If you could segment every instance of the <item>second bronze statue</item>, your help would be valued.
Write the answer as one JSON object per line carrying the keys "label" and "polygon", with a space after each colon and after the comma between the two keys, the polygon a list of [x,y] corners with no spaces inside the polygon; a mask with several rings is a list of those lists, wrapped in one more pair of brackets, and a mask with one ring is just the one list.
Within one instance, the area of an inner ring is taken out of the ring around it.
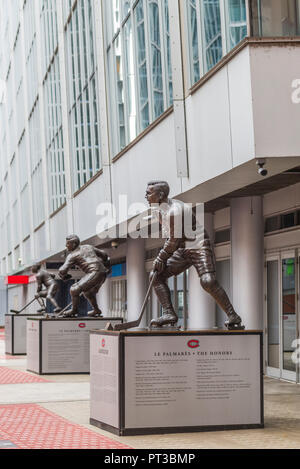
{"label": "second bronze statue", "polygon": [[74,317],[78,315],[79,311],[79,306],[80,296],[82,293],[94,309],[87,314],[92,317],[102,315],[101,311],[98,305],[96,296],[100,288],[105,281],[111,269],[110,258],[105,252],[90,245],[80,245],[80,240],[78,236],[74,235],[70,235],[66,239],[67,256],[64,264],[59,270],[59,275],[62,280],[68,279],[68,271],[73,267],[77,267],[86,274],[70,288],[70,292],[72,300],[72,306],[70,310],[64,312],[63,317]]}
{"label": "second bronze statue", "polygon": [[[54,313],[60,313],[61,309],[56,300],[55,297],[58,291],[58,283],[55,279],[55,275],[50,273],[45,269],[43,269],[41,264],[35,264],[32,268],[32,273],[34,273],[36,277],[37,285],[37,292],[35,297],[39,302],[42,308],[37,312],[45,312],[45,306],[41,300],[46,299],[50,301],[53,305],[55,309],[54,308]],[[45,287],[45,289],[42,288]]]}

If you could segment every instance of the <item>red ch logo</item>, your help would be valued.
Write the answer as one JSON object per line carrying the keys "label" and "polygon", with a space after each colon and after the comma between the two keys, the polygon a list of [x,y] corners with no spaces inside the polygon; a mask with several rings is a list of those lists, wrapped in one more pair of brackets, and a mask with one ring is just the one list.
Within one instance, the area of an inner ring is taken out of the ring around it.
{"label": "red ch logo", "polygon": [[191,340],[190,340],[187,345],[189,346],[187,347],[194,349],[194,348],[198,348],[200,345],[199,340],[193,340],[195,339]]}
{"label": "red ch logo", "polygon": [[105,343],[105,339],[102,339],[101,343],[102,347],[105,347],[106,341]]}
{"label": "red ch logo", "polygon": [[81,328],[85,328],[86,326],[86,324],[84,323],[80,323],[78,327]]}

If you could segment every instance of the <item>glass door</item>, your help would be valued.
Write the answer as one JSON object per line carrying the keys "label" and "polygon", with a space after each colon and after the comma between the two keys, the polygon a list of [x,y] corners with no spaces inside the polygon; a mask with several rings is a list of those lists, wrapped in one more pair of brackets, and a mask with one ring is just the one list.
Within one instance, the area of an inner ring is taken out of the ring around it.
{"label": "glass door", "polygon": [[296,382],[298,367],[293,357],[295,350],[295,345],[294,341],[299,337],[298,331],[299,291],[299,270],[298,251],[291,251],[284,253],[279,253],[266,259],[265,270],[265,325],[266,375],[273,377],[280,378]]}
{"label": "glass door", "polygon": [[280,378],[280,309],[280,277],[279,273],[280,257],[276,257],[268,258],[266,262],[266,273],[265,277],[266,281],[265,292],[266,322],[266,367],[267,365],[266,375],[273,377]]}
{"label": "glass door", "polygon": [[281,378],[296,381],[296,364],[292,357],[294,350],[293,343],[298,336],[297,317],[297,275],[296,271],[297,267],[297,262],[295,252],[291,252],[281,256]]}

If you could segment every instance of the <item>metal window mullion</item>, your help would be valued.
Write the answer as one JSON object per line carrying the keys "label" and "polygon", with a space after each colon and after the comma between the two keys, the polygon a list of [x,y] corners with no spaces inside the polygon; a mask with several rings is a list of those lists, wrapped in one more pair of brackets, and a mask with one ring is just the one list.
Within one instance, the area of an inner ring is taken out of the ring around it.
{"label": "metal window mullion", "polygon": [[146,60],[147,76],[148,92],[149,114],[149,123],[152,123],[154,120],[154,111],[153,88],[152,71],[151,48],[151,43],[149,27],[149,22],[148,24],[149,18],[148,5],[145,0],[141,0],[144,6],[144,20],[145,42],[145,50]]}
{"label": "metal window mullion", "polygon": [[168,90],[167,81],[169,85],[169,80],[167,80],[168,75],[168,71],[167,50],[167,42],[166,38],[167,32],[165,26],[166,25],[165,18],[164,6],[162,2],[164,0],[158,0],[159,17],[160,37],[160,50],[161,58],[162,72],[163,90],[163,94],[164,110],[166,110],[168,106]]}
{"label": "metal window mullion", "polygon": [[[95,141],[95,124],[94,105],[93,98],[94,100],[93,87],[92,80],[96,78],[93,76],[94,77],[90,80],[87,88],[89,93],[89,99],[90,121],[90,130],[91,140],[92,152],[93,170],[93,174],[95,174],[97,170],[96,167],[96,162]],[[97,116],[97,121],[98,119],[98,114]],[[100,160],[99,163],[100,165]]]}
{"label": "metal window mullion", "polygon": [[220,2],[220,8],[221,26],[222,46],[222,54],[224,57],[229,50],[230,50],[230,46],[229,29],[227,26],[229,23],[228,8],[226,8],[225,4],[225,0],[219,0]]}
{"label": "metal window mullion", "polygon": [[[80,118],[79,110],[80,104],[78,98],[80,95],[78,75],[79,76],[78,64],[78,60],[77,58],[79,53],[78,49],[78,45],[77,36],[79,32],[77,28],[76,15],[78,6],[76,6],[76,10],[72,13],[72,17],[71,21],[73,21],[73,38],[74,40],[73,44],[74,48],[74,55],[75,61],[74,59],[75,75],[75,103],[74,114],[76,107],[77,117],[78,144],[76,148],[76,159],[77,161],[77,155],[79,155],[79,167],[78,169],[76,160],[76,173],[75,183],[77,187],[78,181],[78,173],[79,177],[80,184],[78,190],[82,185],[83,178],[82,165],[82,160],[80,150],[82,148],[81,137],[81,131],[79,122]],[[75,122],[75,113],[74,115],[74,124]],[[79,27],[79,21],[78,24]]]}
{"label": "metal window mullion", "polygon": [[80,126],[80,133],[82,137],[82,128],[83,126],[84,144],[84,149],[81,141],[82,162],[85,160],[85,171],[83,168],[84,165],[82,164],[82,168],[83,182],[84,180],[84,171],[86,174],[86,180],[88,180],[88,172],[87,167],[88,167],[86,155],[86,139],[87,135],[85,123],[86,122],[85,115],[86,112],[84,102],[84,82],[85,78],[84,67],[84,56],[83,52],[84,48],[83,39],[81,32],[82,32],[82,21],[81,2],[85,0],[81,0],[77,3],[79,31],[79,36],[80,58],[81,56],[80,65],[81,85],[80,95],[81,99],[80,106],[80,119],[81,117],[81,109],[83,109],[83,121]]}
{"label": "metal window mullion", "polygon": [[[91,94],[92,82],[93,77],[96,67],[96,55],[94,52],[95,68],[91,62],[91,52],[90,35],[91,31],[90,28],[92,27],[92,37],[94,42],[94,24],[92,25],[90,23],[90,18],[88,9],[87,2],[84,2],[85,8],[86,34],[86,42],[87,64],[87,83],[86,92],[88,89],[89,103],[88,102],[89,110],[90,120],[89,124],[86,120],[87,128],[87,134],[90,134],[91,146],[90,149],[88,145],[88,156],[91,150],[92,160],[92,175],[96,174],[96,167],[95,142],[95,138],[94,125],[91,125],[95,122],[94,117],[93,101],[92,103],[91,99],[92,93]],[[92,17],[93,15],[93,3],[91,0],[90,6],[92,10]],[[88,132],[88,124],[90,129]]]}
{"label": "metal window mullion", "polygon": [[[115,48],[115,42],[112,43],[110,50],[111,52],[110,59],[108,62],[109,67],[107,71],[107,78],[109,85],[109,91],[112,103],[114,103],[110,110],[111,114],[110,115],[110,125],[113,130],[111,133],[113,150],[113,157],[121,148],[120,132],[119,125],[115,126],[114,123],[119,121],[118,107],[117,90],[117,83],[116,62],[115,57],[116,59]],[[109,69],[111,72],[112,76],[109,76]]]}
{"label": "metal window mullion", "polygon": [[127,59],[128,59],[127,54],[127,49],[125,46],[125,34],[126,36],[125,29],[127,24],[127,20],[124,25],[122,25],[120,29],[121,49],[122,60],[123,82],[124,105],[124,114],[125,136],[125,146],[130,142],[129,121],[129,116],[128,95],[128,85],[129,85],[128,81]]}
{"label": "metal window mullion", "polygon": [[[115,78],[114,82],[115,86],[114,85],[115,91],[115,101],[117,105],[116,107],[116,111],[117,117],[116,122],[118,122],[117,131],[118,138],[119,142],[118,149],[121,149],[121,141],[120,122],[119,103],[118,94],[119,96],[118,89],[118,78],[117,67],[116,56],[117,58],[116,50],[116,46],[118,38],[117,36],[113,44],[113,67]],[[121,32],[119,32],[119,39],[121,43]],[[125,115],[125,110],[124,113]]]}
{"label": "metal window mullion", "polygon": [[135,11],[136,10],[132,9],[132,22],[133,44],[133,52],[134,68],[135,78],[136,76],[135,83],[135,90],[136,112],[136,130],[137,134],[139,134],[141,130],[141,120],[140,97],[139,75],[138,70],[138,59],[137,46],[136,48],[137,42],[137,24]]}
{"label": "metal window mullion", "polygon": [[204,75],[205,71],[205,67],[206,59],[204,60],[205,47],[204,46],[205,43],[204,38],[204,20],[203,9],[200,3],[201,0],[196,0],[196,12],[197,24],[198,44],[198,48],[199,66],[200,78]]}

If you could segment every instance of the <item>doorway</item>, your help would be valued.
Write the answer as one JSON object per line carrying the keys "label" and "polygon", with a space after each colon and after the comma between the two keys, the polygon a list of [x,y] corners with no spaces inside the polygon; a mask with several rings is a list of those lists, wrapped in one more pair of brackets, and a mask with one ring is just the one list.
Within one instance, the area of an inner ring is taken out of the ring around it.
{"label": "doorway", "polygon": [[295,350],[294,340],[298,338],[298,322],[299,308],[298,304],[299,290],[299,258],[297,250],[286,252],[281,252],[275,255],[267,257],[265,267],[265,313],[266,373],[269,376],[297,382],[298,366],[293,359],[293,354]]}

